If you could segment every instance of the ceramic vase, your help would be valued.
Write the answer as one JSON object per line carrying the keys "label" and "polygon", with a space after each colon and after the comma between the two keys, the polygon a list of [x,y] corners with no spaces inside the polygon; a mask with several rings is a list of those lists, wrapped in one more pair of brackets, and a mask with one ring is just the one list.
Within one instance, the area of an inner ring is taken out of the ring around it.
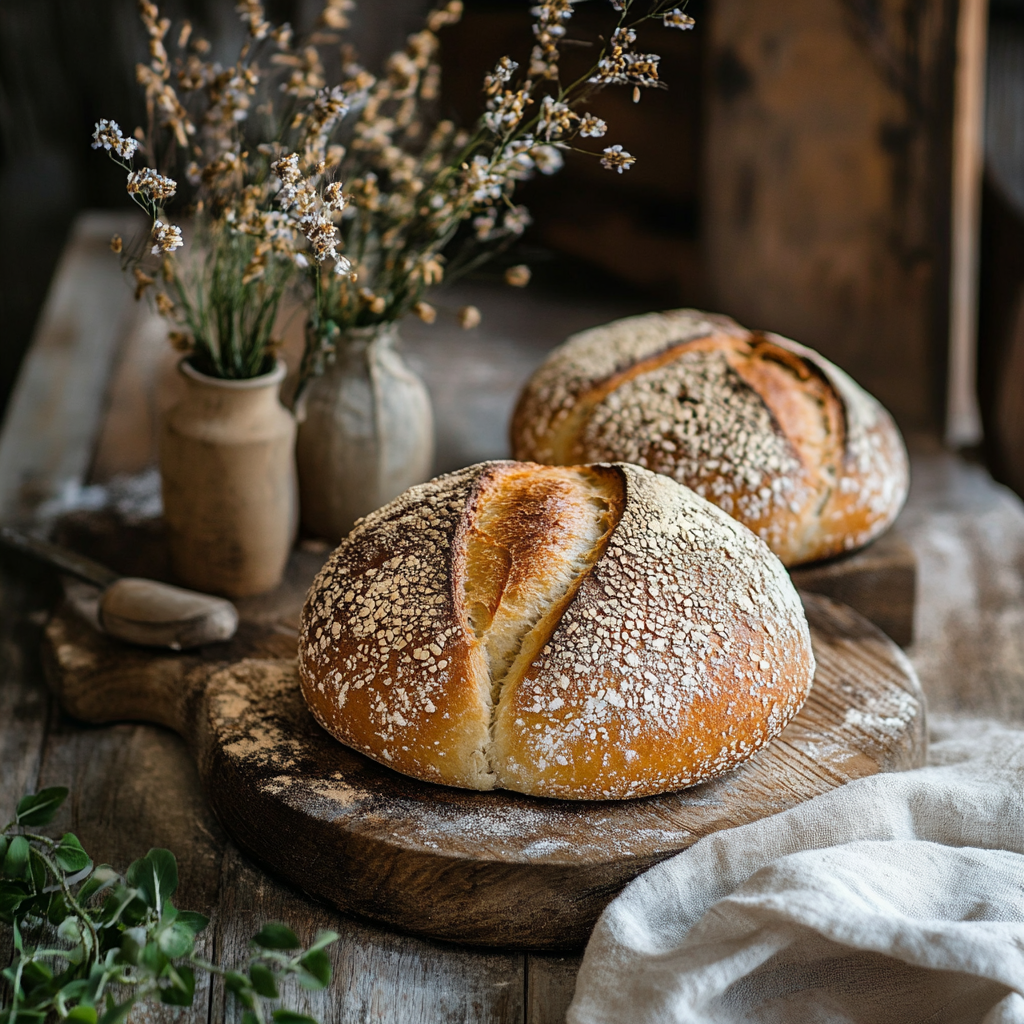
{"label": "ceramic vase", "polygon": [[337,343],[336,357],[323,374],[309,382],[300,400],[297,451],[301,516],[304,531],[336,543],[349,532],[355,520],[380,507],[411,486],[429,478],[433,462],[434,432],[431,404],[425,385],[394,349],[399,335],[395,324],[349,330]]}
{"label": "ceramic vase", "polygon": [[294,452],[296,426],[293,415],[279,402],[279,391],[287,369],[280,360],[269,373],[245,381],[212,378],[194,369],[185,359],[178,366],[185,383],[184,397],[164,415],[161,432],[160,461],[164,509],[172,568],[182,583],[198,590],[238,597],[265,592],[280,583],[297,528],[297,489]]}

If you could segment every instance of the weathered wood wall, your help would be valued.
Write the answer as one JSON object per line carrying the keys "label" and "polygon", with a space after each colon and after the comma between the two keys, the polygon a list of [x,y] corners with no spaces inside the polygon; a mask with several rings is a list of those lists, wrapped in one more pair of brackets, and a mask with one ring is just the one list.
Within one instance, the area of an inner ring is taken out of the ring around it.
{"label": "weathered wood wall", "polygon": [[888,406],[906,429],[933,426],[941,414],[948,318],[949,215],[953,77],[958,0],[778,0],[770,5],[741,0],[716,0],[711,8],[704,207],[707,270],[716,304],[751,327],[775,330],[814,346],[846,368]]}

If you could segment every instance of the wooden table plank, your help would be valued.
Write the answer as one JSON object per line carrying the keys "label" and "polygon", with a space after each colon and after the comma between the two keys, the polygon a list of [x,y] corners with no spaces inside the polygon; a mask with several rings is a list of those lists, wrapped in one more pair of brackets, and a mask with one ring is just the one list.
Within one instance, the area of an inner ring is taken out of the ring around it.
{"label": "wooden table plank", "polygon": [[130,331],[137,313],[117,259],[108,249],[109,238],[115,231],[129,236],[139,223],[134,215],[89,212],[75,222],[70,241],[60,261],[37,330],[8,405],[0,439],[0,522],[30,522],[39,504],[58,495],[62,489],[80,483],[91,463],[112,364],[119,345]]}
{"label": "wooden table plank", "polygon": [[[524,957],[519,954],[463,949],[405,936],[353,920],[306,899],[255,868],[231,846],[224,862],[218,932],[218,954],[225,963],[245,958],[248,940],[266,920],[282,920],[290,924],[305,944],[311,942],[319,931],[329,929],[339,932],[342,938],[329,949],[335,976],[329,989],[318,993],[290,990],[288,1005],[332,1024],[514,1024],[523,1021]],[[213,1004],[212,1020],[240,1021],[240,1011],[232,1002],[225,1008],[223,991],[218,987]]]}
{"label": "wooden table plank", "polygon": [[39,656],[42,634],[54,588],[24,573],[29,567],[25,558],[0,552],[0,783],[0,819],[4,824],[12,817],[17,802],[24,793],[36,788],[43,744],[46,733],[50,701],[43,682]]}
{"label": "wooden table plank", "polygon": [[[215,920],[196,946],[200,956],[214,957],[217,902],[226,839],[201,794],[193,765],[178,738],[158,727],[125,724],[106,729],[89,729],[59,713],[45,741],[40,776],[40,785],[65,785],[72,795],[50,827],[50,831],[73,831],[97,863],[108,863],[121,872],[154,846],[170,849],[178,858],[179,888],[174,897],[175,906],[211,915]],[[199,973],[194,1006],[184,1012],[150,1005],[134,1011],[130,1020],[188,1024],[208,1022],[211,998],[209,976]]]}
{"label": "wooden table plank", "polygon": [[528,954],[527,961],[526,1024],[564,1024],[566,1012],[573,996],[577,976],[583,954],[557,956],[545,954]]}

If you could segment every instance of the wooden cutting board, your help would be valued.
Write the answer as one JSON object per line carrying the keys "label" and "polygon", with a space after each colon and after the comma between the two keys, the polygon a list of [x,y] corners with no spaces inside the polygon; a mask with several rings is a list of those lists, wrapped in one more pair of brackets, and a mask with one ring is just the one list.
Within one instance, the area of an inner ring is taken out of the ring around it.
{"label": "wooden cutting board", "polygon": [[913,669],[897,646],[860,615],[819,595],[804,594],[818,667],[811,698],[779,739],[734,772],[682,792],[623,802],[562,802],[499,792],[479,793],[428,784],[404,777],[340,745],[314,722],[300,695],[294,659],[295,635],[289,628],[251,615],[233,642],[186,655],[132,648],[97,634],[67,601],[48,625],[44,652],[51,684],[68,713],[92,723],[135,720],[164,724],[184,737],[197,762],[206,794],[228,833],[255,860],[299,888],[343,910],[421,935],[470,944],[539,949],[574,948],[584,943],[600,911],[631,878],[714,831],[763,818],[861,777],[920,766],[925,758],[924,700]]}

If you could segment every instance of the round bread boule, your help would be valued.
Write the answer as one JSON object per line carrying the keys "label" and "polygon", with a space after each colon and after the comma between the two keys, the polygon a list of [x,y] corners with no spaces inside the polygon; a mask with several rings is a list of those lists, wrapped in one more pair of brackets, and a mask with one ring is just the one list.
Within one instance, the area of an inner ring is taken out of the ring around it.
{"label": "round bread boule", "polygon": [[525,387],[514,414],[511,433],[515,458],[556,465],[623,460],[667,475],[689,487],[752,529],[790,567],[863,547],[889,528],[905,501],[909,483],[907,454],[900,433],[888,412],[844,372],[813,350],[778,335],[749,331],[727,318],[690,309],[628,318],[574,335],[547,358]]}
{"label": "round bread boule", "polygon": [[318,722],[340,741],[391,768],[426,781],[482,790],[496,788],[565,799],[623,799],[683,788],[732,769],[776,736],[803,705],[811,685],[815,665],[803,608],[785,569],[756,536],[715,507],[670,479],[628,464],[556,467],[514,462],[482,463],[413,488],[360,522],[329,558],[306,598],[300,627],[299,668],[304,697]]}

